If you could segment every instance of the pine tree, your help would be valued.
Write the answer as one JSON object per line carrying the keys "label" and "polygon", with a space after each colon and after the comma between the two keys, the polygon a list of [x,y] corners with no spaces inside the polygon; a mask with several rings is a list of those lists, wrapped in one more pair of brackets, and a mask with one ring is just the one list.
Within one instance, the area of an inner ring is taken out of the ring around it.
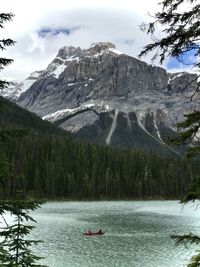
{"label": "pine tree", "polygon": [[[0,127],[0,140],[4,140],[8,137],[10,136],[15,137],[21,136],[27,133],[27,130],[17,129],[12,129],[6,128],[8,129],[2,129],[2,127]],[[0,13],[0,29],[3,29],[4,27],[4,23],[7,22],[11,21],[14,15],[15,14],[9,13]],[[16,43],[15,41],[9,38],[5,39],[0,39],[0,50],[2,51],[7,49],[7,47],[12,46]],[[13,61],[13,59],[0,57],[0,71],[4,69],[6,66],[10,65]],[[3,80],[0,80],[0,90],[6,89],[5,88],[11,83]],[[3,104],[0,97],[0,113],[2,109],[3,108]]]}
{"label": "pine tree", "polygon": [[[142,29],[146,29],[148,34],[151,34],[153,42],[144,47],[139,56],[143,56],[153,51],[156,51],[152,59],[159,57],[162,64],[166,57],[172,56],[184,64],[183,57],[187,52],[192,52],[194,55],[194,61],[192,64],[195,69],[200,70],[200,62],[199,58],[200,54],[200,47],[199,43],[200,37],[200,5],[198,0],[163,0],[161,3],[161,11],[155,14],[155,20]],[[195,110],[192,112],[185,115],[186,119],[178,125],[179,130],[178,137],[172,140],[173,143],[180,144],[187,144],[189,147],[187,157],[193,157],[200,154],[200,139],[198,135],[200,128],[200,111]],[[183,198],[182,202],[186,203],[191,200],[200,199],[200,176],[197,180],[193,181],[190,187],[189,187],[187,195]],[[177,244],[188,243],[200,244],[200,237],[192,234],[180,236],[174,235],[171,237],[177,240]],[[200,253],[198,253],[192,257],[188,267],[195,267],[200,266]],[[164,37],[160,39],[155,36],[157,24],[164,26]],[[198,74],[195,79],[197,87],[191,98],[191,102],[196,97],[198,97],[200,85],[200,81],[199,80],[200,74]],[[183,12],[183,4],[189,4],[187,11]]]}
{"label": "pine tree", "polygon": [[[34,255],[30,249],[30,245],[39,243],[38,241],[32,240],[28,240],[27,236],[34,227],[30,225],[23,224],[24,221],[34,221],[32,217],[29,214],[30,210],[34,210],[39,207],[39,202],[35,201],[26,201],[23,195],[18,193],[22,191],[17,191],[17,188],[13,188],[12,196],[7,200],[0,200],[0,215],[6,225],[2,228],[0,228],[0,262],[1,266],[25,267],[34,266],[43,266],[41,265],[36,265],[36,261],[41,258]],[[21,137],[27,134],[27,130],[21,129],[17,129],[0,127],[0,143],[11,138],[16,137]],[[8,162],[0,162],[0,183],[2,191],[7,191],[6,180],[11,173]],[[3,28],[3,24],[8,21],[12,20],[13,14],[11,13],[0,13],[0,28]],[[0,49],[3,50],[10,46],[15,44],[15,41],[8,39],[2,39],[0,42]],[[10,64],[14,60],[5,58],[0,58],[0,71],[6,66]],[[11,226],[6,222],[4,214],[8,212],[11,213],[13,219],[14,216],[14,222]],[[11,83],[4,81],[0,80],[0,89],[3,89]],[[2,103],[0,100],[0,108],[2,108]],[[17,179],[14,176],[13,179]]]}
{"label": "pine tree", "polygon": [[[14,15],[11,13],[0,13],[0,27],[1,29],[4,28],[4,25],[2,25],[6,22],[11,21]],[[12,39],[6,38],[8,39],[1,39],[0,42],[0,48],[1,50],[5,50],[8,46],[11,46],[15,44],[15,40],[14,42]],[[4,58],[0,57],[0,70],[4,69],[4,67],[5,67],[12,63],[13,61],[12,59]],[[0,80],[0,89],[2,89],[9,85],[10,84],[9,82]]]}
{"label": "pine tree", "polygon": [[[147,30],[147,34],[152,35],[153,43],[146,45],[139,55],[141,57],[153,51],[157,52],[152,56],[152,60],[159,57],[162,64],[164,59],[171,56],[184,64],[183,57],[186,52],[192,52],[194,55],[194,60],[191,64],[199,73],[200,68],[200,59],[199,61],[200,49],[199,41],[200,35],[200,5],[197,0],[163,0],[161,4],[162,7],[161,11],[155,14],[155,21],[145,25],[142,28]],[[177,138],[173,140],[173,143],[180,144],[187,143],[191,144],[188,152],[188,156],[194,156],[200,153],[200,140],[197,133],[200,129],[200,111],[195,110],[195,111],[185,115],[186,119],[181,123],[178,124],[179,133]],[[200,85],[200,74],[198,74],[193,82],[197,82],[197,87],[195,91],[191,96],[191,102],[194,97],[199,97]],[[157,24],[164,26],[164,37],[160,39],[155,36],[157,27]],[[182,12],[181,8],[185,3],[190,4],[188,11]],[[186,85],[190,87],[190,84]]]}
{"label": "pine tree", "polygon": [[29,213],[29,212],[34,210],[38,208],[40,203],[34,201],[16,200],[10,201],[2,201],[2,205],[4,206],[4,209],[0,211],[1,216],[3,217],[5,212],[10,212],[13,222],[10,226],[6,221],[4,216],[4,219],[5,226],[1,228],[0,235],[1,239],[0,260],[1,266],[9,266],[24,267],[33,266],[38,267],[42,267],[45,265],[39,265],[35,263],[42,258],[34,255],[30,249],[31,245],[37,245],[40,241],[31,240],[27,239],[27,236],[34,227],[35,226],[25,224],[24,222],[30,222],[28,221],[36,222]]}

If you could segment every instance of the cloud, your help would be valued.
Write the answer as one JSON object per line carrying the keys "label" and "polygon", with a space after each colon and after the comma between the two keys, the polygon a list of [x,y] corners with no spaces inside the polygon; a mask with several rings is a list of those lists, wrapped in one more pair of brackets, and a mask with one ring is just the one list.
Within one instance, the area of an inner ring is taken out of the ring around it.
{"label": "cloud", "polygon": [[[2,32],[4,37],[8,37],[17,41],[17,44],[3,52],[1,56],[7,56],[14,59],[14,63],[0,73],[5,77],[13,77],[13,79],[25,79],[32,71],[43,69],[52,61],[60,48],[66,45],[80,46],[82,48],[88,48],[92,42],[109,41],[114,43],[118,50],[135,57],[139,54],[143,46],[151,41],[150,37],[140,30],[139,25],[144,21],[148,22],[151,18],[149,17],[148,12],[153,13],[156,11],[158,0],[140,0],[136,6],[133,0],[121,0],[117,1],[111,0],[103,0],[99,1],[89,0],[66,0],[48,1],[46,0],[40,1],[40,5],[35,5],[35,1],[19,0],[20,1],[6,0],[2,0],[1,5],[2,11],[7,12],[12,12],[16,15],[13,21],[5,25],[5,31]],[[150,55],[142,59],[150,63]]]}
{"label": "cloud", "polygon": [[79,29],[80,27],[76,26],[78,27],[68,28],[57,28],[43,27],[37,31],[38,36],[44,38],[46,37],[59,35],[61,33],[67,35],[69,35],[74,32],[74,31]]}
{"label": "cloud", "polygon": [[123,39],[116,40],[116,43],[119,43],[124,44],[130,46],[131,46],[135,43],[135,39],[131,38],[126,38],[128,39],[124,38],[125,39],[121,38]]}
{"label": "cloud", "polygon": [[38,51],[36,52],[43,54],[45,50],[45,44],[43,39],[41,38],[40,37],[38,34],[34,33],[30,33],[30,37],[31,41],[30,44],[28,48],[28,52],[33,53],[34,51]]}

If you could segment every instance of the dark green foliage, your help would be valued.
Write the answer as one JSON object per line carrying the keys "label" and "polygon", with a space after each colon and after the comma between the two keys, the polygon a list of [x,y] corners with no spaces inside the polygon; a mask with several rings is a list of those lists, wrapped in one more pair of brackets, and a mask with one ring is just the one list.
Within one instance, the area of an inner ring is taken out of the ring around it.
{"label": "dark green foliage", "polygon": [[[185,246],[193,244],[198,245],[200,242],[200,237],[191,233],[187,235],[172,235],[171,238],[176,240],[176,244],[177,246],[181,245],[185,245]],[[200,253],[195,254],[197,255],[192,256],[188,265],[186,266],[191,267],[199,267],[200,265]]]}
{"label": "dark green foliage", "polygon": [[[109,147],[81,142],[74,140],[62,130],[43,120],[31,113],[6,100],[2,99],[4,106],[0,115],[0,121],[6,128],[19,127],[29,127],[29,136],[25,137],[15,140],[15,138],[4,139],[4,144],[1,144],[1,153],[0,157],[2,164],[5,163],[4,168],[1,178],[6,190],[0,191],[0,198],[10,198],[15,190],[22,189],[25,195],[34,196],[42,198],[90,199],[99,199],[155,198],[179,198],[184,192],[185,186],[190,184],[192,179],[190,165],[185,163],[185,161],[177,158],[172,162],[170,157],[165,157],[152,152],[147,153],[140,149],[125,149],[117,150]],[[199,170],[198,164],[193,163],[194,179]]]}
{"label": "dark green foliage", "polygon": [[193,111],[195,112],[191,113],[185,115],[186,119],[182,122],[178,123],[178,125],[177,125],[180,130],[178,137],[174,140],[172,141],[178,144],[185,144],[189,145],[188,153],[187,156],[189,157],[193,157],[199,154],[200,154],[200,139],[198,135],[198,132],[200,128],[200,111]]}
{"label": "dark green foliage", "polygon": [[[200,47],[199,43],[200,31],[200,5],[197,0],[165,0],[161,2],[162,8],[161,12],[155,13],[155,21],[149,24],[147,28],[147,33],[154,34],[156,30],[156,24],[164,25],[164,30],[165,36],[161,39],[153,38],[154,42],[146,46],[140,54],[141,57],[156,49],[156,53],[153,58],[160,57],[161,63],[166,57],[171,56],[175,57],[181,61],[181,58],[184,53],[190,51],[195,51],[195,57],[194,62],[192,65],[198,68],[200,67],[200,62],[198,58],[200,54]],[[172,140],[173,143],[182,145],[183,144],[189,144],[188,157],[193,157],[200,154],[200,140],[198,134],[200,127],[200,111],[196,110],[194,112],[185,115],[186,120],[178,124],[179,132],[178,137]],[[191,4],[188,11],[182,12],[179,8],[186,3]],[[198,86],[196,90],[191,97],[191,101],[199,91],[200,82],[197,82]],[[184,200],[190,199],[194,195],[194,191],[189,192],[190,196]],[[200,190],[199,188],[196,192]],[[196,181],[195,184],[197,186]]]}
{"label": "dark green foliage", "polygon": [[[17,180],[24,181],[24,177],[17,172],[12,172],[13,163],[8,160],[3,154],[2,149],[6,142],[14,141],[25,136],[29,132],[25,129],[4,128],[2,124],[0,124],[0,146],[1,150],[0,157],[0,194],[6,196],[0,202],[0,216],[5,225],[0,228],[0,266],[19,267],[24,267],[35,266],[42,267],[42,265],[37,265],[36,262],[40,258],[34,255],[30,249],[30,245],[38,243],[38,241],[32,240],[28,240],[27,236],[34,227],[23,223],[30,221],[34,221],[29,212],[38,208],[40,203],[36,201],[25,201],[25,194],[22,189],[23,187],[22,183],[17,183]],[[0,28],[3,28],[3,23],[12,20],[13,14],[9,13],[0,13]],[[0,50],[5,50],[7,46],[14,45],[14,41],[10,39],[0,40]],[[12,62],[11,59],[0,58],[0,70]],[[12,215],[13,223],[8,224],[4,216],[8,212]],[[0,89],[4,88],[10,83],[0,80]],[[2,112],[4,105],[4,100],[0,97],[0,111]],[[8,189],[8,181],[11,181],[9,194],[4,194]]]}
{"label": "dark green foliage", "polygon": [[[110,147],[81,142],[65,137],[46,134],[34,135],[23,138],[23,143],[13,140],[2,144],[0,157],[4,162],[8,162],[7,179],[3,179],[7,190],[0,193],[0,197],[5,199],[13,195],[14,191],[20,189],[27,195],[42,198],[91,199],[122,199],[145,198],[178,198],[185,193],[185,187],[190,184],[192,180],[190,164],[178,157],[173,157],[173,161],[170,157],[164,157],[152,152],[148,153],[138,149],[124,149],[118,150]],[[200,170],[198,162],[192,162],[193,178],[197,178],[197,175]]]}
{"label": "dark green foliage", "polygon": [[[27,225],[27,222],[31,221],[32,222],[36,221],[30,216],[29,212],[34,210],[38,208],[40,203],[35,201],[15,200],[3,201],[0,202],[0,215],[4,218],[4,222],[5,226],[0,228],[0,236],[1,240],[0,245],[0,260],[1,266],[12,266],[21,267],[34,266],[43,267],[35,263],[41,258],[36,256],[35,256],[30,249],[31,245],[35,245],[40,241],[31,240],[27,239],[27,236],[30,232],[35,227],[31,225]],[[4,214],[9,212],[12,215],[13,221],[11,225],[8,224],[5,219]]]}
{"label": "dark green foliage", "polygon": [[9,127],[5,128],[0,128],[0,141],[5,141],[11,138],[20,138],[27,135],[29,133],[28,129],[23,129],[15,128],[17,129],[12,128],[8,128]]}
{"label": "dark green foliage", "polygon": [[[161,64],[166,57],[170,56],[174,57],[183,63],[183,56],[185,52],[193,51],[194,55],[194,61],[191,65],[200,70],[200,63],[199,59],[200,53],[200,47],[199,43],[200,33],[200,3],[196,0],[163,0],[161,4],[162,6],[161,11],[155,14],[155,21],[151,23],[146,27],[142,27],[147,29],[147,33],[152,35],[154,42],[144,47],[143,51],[141,51],[140,56],[143,56],[155,50],[157,51],[153,58],[159,57]],[[185,115],[186,119],[182,122],[178,124],[179,132],[177,137],[172,140],[173,143],[181,145],[186,144],[189,146],[188,157],[198,156],[200,153],[200,140],[199,136],[200,124],[200,110],[195,110],[194,112]],[[188,188],[187,194],[183,197],[182,202],[186,203],[189,201],[193,201],[196,199],[200,199],[200,176],[193,180]],[[186,244],[200,244],[200,237],[192,234],[187,235],[173,235],[172,238],[176,239],[178,245],[183,243]],[[154,34],[156,30],[156,24],[164,25],[164,37],[161,39],[156,38]],[[195,267],[200,266],[200,254],[199,252],[194,256],[192,257],[188,266],[191,267]],[[199,93],[200,83],[198,79],[200,75],[197,75],[196,79],[197,85],[197,89],[191,96],[190,100],[192,101],[197,95]],[[183,11],[182,7],[185,3],[189,4],[187,11]]]}
{"label": "dark green foliage", "polygon": [[[161,12],[155,13],[155,21],[143,28],[147,29],[148,34],[154,35],[156,31],[156,24],[164,25],[164,30],[165,36],[161,39],[159,39],[154,36],[153,37],[154,42],[144,47],[139,56],[143,56],[155,50],[156,50],[156,54],[154,54],[153,59],[159,56],[161,64],[167,56],[172,56],[176,58],[180,61],[182,61],[182,57],[185,52],[195,51],[194,61],[193,66],[199,68],[200,66],[200,62],[198,58],[200,54],[200,47],[199,43],[200,31],[200,5],[197,0],[164,0],[161,4],[162,7]],[[186,120],[178,124],[179,132],[178,137],[172,141],[176,144],[190,144],[188,154],[189,157],[197,155],[200,153],[200,141],[196,134],[200,128],[200,111],[195,111],[186,115]],[[184,12],[178,10],[185,3],[191,4],[190,9]],[[199,92],[200,82],[197,82],[199,75],[197,75],[196,80],[198,87],[191,97],[191,102],[198,92]]]}
{"label": "dark green foliage", "polygon": [[[167,56],[171,56],[175,57],[180,61],[182,61],[182,55],[186,52],[191,51],[195,51],[195,56],[198,56],[200,53],[200,47],[198,43],[200,34],[200,24],[199,20],[200,16],[200,4],[192,5],[189,11],[182,12],[177,8],[182,7],[182,4],[189,3],[196,3],[198,0],[165,0],[161,2],[162,7],[161,12],[155,13],[155,21],[149,24],[147,28],[147,34],[153,34],[156,30],[156,24],[164,25],[164,31],[165,35],[162,39],[154,38],[154,42],[145,46],[143,50],[141,51],[140,56],[144,56],[150,52],[156,50],[156,54],[152,57],[154,58],[159,57],[161,64]],[[198,60],[195,65],[200,66]]]}
{"label": "dark green foliage", "polygon": [[171,238],[174,239],[178,239],[177,241],[177,245],[184,244],[184,245],[191,244],[198,244],[200,241],[200,237],[191,233],[187,235],[171,235]]}
{"label": "dark green foliage", "polygon": [[[11,13],[0,13],[0,28],[4,28],[4,26],[3,24],[8,21],[12,20],[12,19],[14,15]],[[14,43],[16,42],[11,39],[0,39],[0,50],[5,50],[7,47],[16,44]],[[11,59],[5,58],[1,58],[0,56],[0,70],[4,69],[4,67],[5,67],[13,62],[13,60]],[[6,87],[6,86],[10,84],[9,82],[0,80],[0,89],[2,89]]]}
{"label": "dark green foliage", "polygon": [[[176,244],[177,246],[181,245],[185,245],[185,246],[193,244],[198,245],[200,242],[200,237],[191,233],[190,234],[184,235],[171,235],[171,238],[175,240],[176,240]],[[198,253],[198,254],[191,257],[190,262],[188,265],[188,267],[199,267],[200,265],[200,253]]]}
{"label": "dark green foliage", "polygon": [[66,136],[64,135],[69,135],[67,132],[55,126],[51,123],[44,120],[43,120],[35,114],[28,111],[9,101],[1,97],[0,98],[0,102],[2,105],[2,107],[0,111],[0,127],[3,127],[3,129],[8,128],[17,128],[24,129],[24,128],[28,129],[32,132],[39,133],[49,133]]}

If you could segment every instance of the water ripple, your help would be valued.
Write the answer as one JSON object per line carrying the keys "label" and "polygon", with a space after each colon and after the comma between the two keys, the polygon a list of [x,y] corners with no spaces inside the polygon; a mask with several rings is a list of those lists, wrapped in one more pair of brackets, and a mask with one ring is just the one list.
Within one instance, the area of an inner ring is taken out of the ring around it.
{"label": "water ripple", "polygon": [[[177,201],[125,201],[111,202],[60,202],[48,203],[40,210],[34,213],[34,217],[38,221],[39,227],[37,227],[33,233],[33,237],[37,239],[43,239],[44,243],[40,244],[36,251],[46,258],[42,263],[46,264],[51,267],[128,267],[132,266],[137,267],[185,267],[189,259],[194,252],[195,246],[188,249],[184,247],[175,247],[173,241],[169,238],[175,229],[182,233],[187,233],[193,230],[198,234],[200,227],[199,218],[193,208],[188,207],[183,212]],[[106,232],[105,236],[97,236],[87,237],[83,236],[83,232],[89,229],[94,230],[101,229]]]}

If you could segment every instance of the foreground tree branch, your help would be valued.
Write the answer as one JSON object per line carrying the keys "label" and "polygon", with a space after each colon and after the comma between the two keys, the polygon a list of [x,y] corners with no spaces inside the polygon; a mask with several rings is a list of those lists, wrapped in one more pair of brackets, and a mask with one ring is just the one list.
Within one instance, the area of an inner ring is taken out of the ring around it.
{"label": "foreground tree branch", "polygon": [[[200,65],[200,4],[198,0],[163,0],[161,3],[161,11],[156,13],[154,21],[141,28],[152,36],[152,42],[144,47],[139,56],[141,57],[153,52],[154,52],[152,59],[158,58],[162,64],[166,58],[171,57],[176,58],[178,61],[183,62],[183,57],[186,52],[192,52],[194,56],[194,61],[191,65],[198,71],[197,80],[197,89],[192,95],[190,100],[192,101],[195,96],[199,93],[200,85],[199,79]],[[178,123],[178,136],[172,140],[172,143],[180,145],[185,144],[188,146],[187,157],[194,157],[200,155],[200,110],[195,110],[189,114],[185,114],[186,119],[182,122]],[[186,203],[190,201],[195,201],[196,199],[200,199],[200,176],[198,179],[194,180],[188,188],[187,193],[182,199],[182,203]],[[187,235],[172,235],[171,237],[176,240],[176,245],[185,244],[183,245],[193,244],[200,245],[200,236],[191,233]],[[195,267],[200,266],[200,252],[192,257],[187,267]],[[163,34],[163,38],[160,39],[156,37],[156,33],[157,25],[161,26]],[[183,11],[183,5],[189,4],[187,11]]]}

